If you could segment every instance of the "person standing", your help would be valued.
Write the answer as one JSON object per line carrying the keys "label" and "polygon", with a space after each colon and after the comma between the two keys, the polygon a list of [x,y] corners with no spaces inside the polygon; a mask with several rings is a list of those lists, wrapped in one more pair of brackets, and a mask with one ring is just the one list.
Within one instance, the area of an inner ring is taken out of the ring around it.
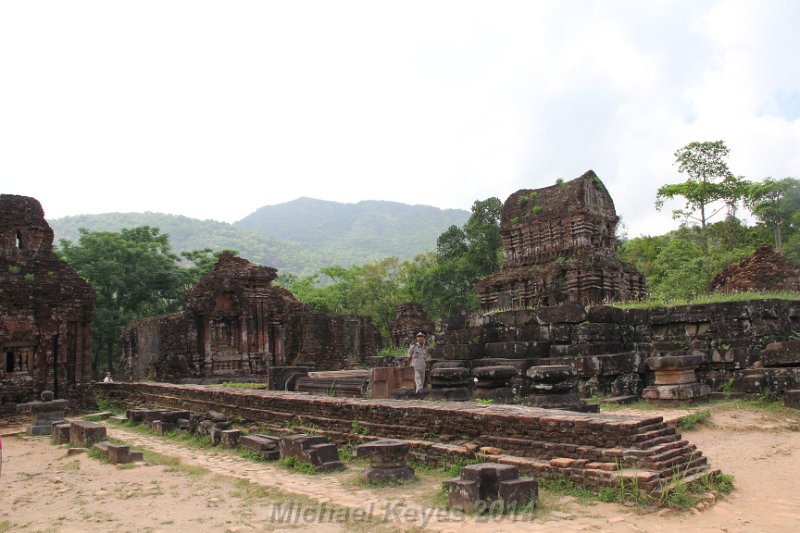
{"label": "person standing", "polygon": [[426,334],[421,331],[416,334],[416,342],[411,345],[408,351],[407,364],[414,368],[416,392],[418,393],[423,389],[425,381],[425,376],[426,364],[428,356],[428,349],[426,345]]}

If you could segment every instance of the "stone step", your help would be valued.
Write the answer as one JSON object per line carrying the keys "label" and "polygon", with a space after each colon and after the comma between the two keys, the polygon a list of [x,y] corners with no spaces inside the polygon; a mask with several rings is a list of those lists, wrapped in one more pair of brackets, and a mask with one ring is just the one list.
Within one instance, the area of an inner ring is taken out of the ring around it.
{"label": "stone step", "polygon": [[639,442],[646,441],[650,440],[654,438],[668,435],[672,435],[676,433],[676,428],[669,426],[662,426],[660,428],[648,431],[644,431],[636,434],[629,437],[632,442]]}
{"label": "stone step", "polygon": [[659,475],[664,478],[668,478],[683,477],[691,474],[695,472],[703,471],[708,469],[708,461],[706,457],[702,456],[696,456],[695,458],[683,464],[674,466],[660,470]]}
{"label": "stone step", "polygon": [[696,445],[687,445],[681,446],[677,446],[671,449],[666,450],[660,453],[647,457],[648,460],[655,463],[672,459],[672,458],[699,453],[697,449]]}
{"label": "stone step", "polygon": [[663,470],[667,468],[673,468],[679,465],[684,465],[695,457],[697,457],[697,452],[695,452],[689,448],[685,450],[679,450],[681,452],[671,457],[653,461],[648,461],[648,466],[649,466],[657,470]]}
{"label": "stone step", "polygon": [[679,479],[669,480],[664,480],[653,489],[652,496],[658,500],[664,494],[674,490],[679,483],[683,485],[690,485],[706,477],[710,476],[712,477],[720,475],[721,471],[706,469],[705,470],[692,473],[685,476]]}
{"label": "stone step", "polygon": [[661,444],[674,442],[680,440],[680,435],[676,434],[671,434],[636,443],[636,446],[641,449],[648,449]]}

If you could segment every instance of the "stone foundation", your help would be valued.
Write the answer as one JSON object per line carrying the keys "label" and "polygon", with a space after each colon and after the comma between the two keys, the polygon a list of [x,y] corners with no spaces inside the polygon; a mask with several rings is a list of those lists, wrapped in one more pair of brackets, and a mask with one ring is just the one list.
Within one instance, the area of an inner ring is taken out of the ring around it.
{"label": "stone foundation", "polygon": [[637,417],[569,412],[509,405],[390,400],[372,400],[313,396],[288,392],[231,389],[147,383],[110,383],[97,385],[97,396],[119,406],[154,405],[204,412],[214,409],[240,418],[246,423],[262,424],[280,431],[290,424],[300,429],[308,428],[338,444],[362,442],[366,437],[403,439],[410,441],[412,457],[430,464],[457,458],[474,460],[482,447],[481,457],[489,461],[513,465],[536,478],[564,478],[587,487],[619,486],[620,482],[636,482],[641,489],[658,491],[672,483],[677,472],[690,478],[710,472],[706,457],[659,417]]}
{"label": "stone foundation", "polygon": [[[735,391],[759,393],[767,386],[772,392],[800,388],[800,350],[790,347],[793,331],[800,331],[800,295],[797,300],[763,300],[644,309],[622,309],[604,305],[591,307],[573,304],[540,307],[535,310],[508,311],[455,317],[443,321],[443,331],[437,334],[437,345],[432,351],[434,369],[444,363],[465,368],[473,372],[478,368],[505,365],[513,365],[519,374],[511,380],[517,396],[524,397],[532,392],[525,374],[528,367],[546,365],[568,365],[576,370],[579,396],[586,398],[598,393],[616,396],[640,395],[645,387],[655,385],[655,373],[645,364],[648,358],[669,355],[698,355],[702,359],[696,371],[697,381],[718,391],[733,378]],[[785,344],[763,350],[778,340]]]}

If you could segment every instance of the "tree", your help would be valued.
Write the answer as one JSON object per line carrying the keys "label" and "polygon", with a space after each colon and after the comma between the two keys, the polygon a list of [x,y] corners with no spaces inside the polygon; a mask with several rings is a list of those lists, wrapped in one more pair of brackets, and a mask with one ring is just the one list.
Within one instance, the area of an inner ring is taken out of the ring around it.
{"label": "tree", "polygon": [[[693,142],[676,151],[675,156],[679,173],[688,175],[688,179],[681,183],[663,185],[657,190],[656,207],[660,211],[665,200],[680,197],[685,199],[684,209],[675,209],[672,214],[676,218],[693,219],[700,223],[702,237],[708,221],[726,207],[730,216],[735,216],[735,207],[745,194],[747,185],[743,178],[737,177],[730,171],[725,160],[730,152],[723,140],[712,142]],[[726,204],[709,214],[710,205],[721,200]],[[703,237],[702,246],[705,255],[708,251],[708,246]]]}
{"label": "tree", "polygon": [[484,200],[478,200],[473,203],[471,216],[462,228],[453,225],[438,237],[436,254],[419,255],[413,261],[404,263],[402,276],[409,299],[420,302],[432,318],[452,315],[461,308],[476,309],[479,304],[475,288],[479,280],[499,270],[502,264],[502,239],[499,231],[502,203],[495,197]]}
{"label": "tree", "polygon": [[60,255],[96,290],[95,315],[92,327],[92,372],[97,379],[101,353],[106,355],[106,370],[113,372],[115,357],[120,351],[120,338],[123,327],[132,319],[175,311],[179,308],[187,283],[187,273],[177,265],[178,258],[170,249],[168,235],[161,234],[157,228],[144,226],[115,232],[92,232],[81,228],[78,244],[62,239]]}
{"label": "tree", "polygon": [[783,253],[783,230],[792,222],[792,218],[797,212],[796,205],[786,200],[790,197],[800,197],[800,181],[793,178],[787,178],[780,180],[774,180],[769,177],[762,182],[749,185],[745,199],[745,204],[758,219],[773,230],[776,252]]}

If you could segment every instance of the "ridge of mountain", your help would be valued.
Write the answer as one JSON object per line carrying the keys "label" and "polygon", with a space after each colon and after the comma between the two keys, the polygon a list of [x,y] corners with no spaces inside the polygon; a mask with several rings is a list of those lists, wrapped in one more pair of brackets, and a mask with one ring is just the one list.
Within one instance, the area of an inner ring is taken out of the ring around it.
{"label": "ridge of mountain", "polygon": [[262,207],[232,225],[237,227],[271,235],[282,240],[308,246],[331,248],[337,250],[365,248],[382,257],[391,256],[409,258],[423,251],[435,249],[437,237],[451,225],[462,226],[470,216],[469,210],[445,209],[424,205],[412,205],[389,201],[369,200],[348,204],[302,197],[289,202]]}
{"label": "ridge of mountain", "polygon": [[[122,228],[149,225],[169,235],[172,248],[176,253],[204,248],[237,250],[241,256],[257,263],[275,267],[282,274],[310,275],[325,267],[334,265],[351,266],[392,256],[408,260],[420,253],[435,249],[438,236],[452,224],[463,225],[470,212],[458,210],[443,210],[428,206],[411,206],[394,202],[368,201],[355,204],[343,204],[308,198],[299,198],[291,202],[263,207],[235,224],[153,212],[111,213],[69,216],[48,221],[54,230],[57,243],[60,239],[79,240],[79,227],[93,231],[117,231]],[[277,234],[259,230],[258,217],[249,218],[265,209],[268,214],[267,220],[276,220],[269,208],[278,208],[280,224],[275,224]],[[355,214],[346,212],[348,206],[360,206]]]}

